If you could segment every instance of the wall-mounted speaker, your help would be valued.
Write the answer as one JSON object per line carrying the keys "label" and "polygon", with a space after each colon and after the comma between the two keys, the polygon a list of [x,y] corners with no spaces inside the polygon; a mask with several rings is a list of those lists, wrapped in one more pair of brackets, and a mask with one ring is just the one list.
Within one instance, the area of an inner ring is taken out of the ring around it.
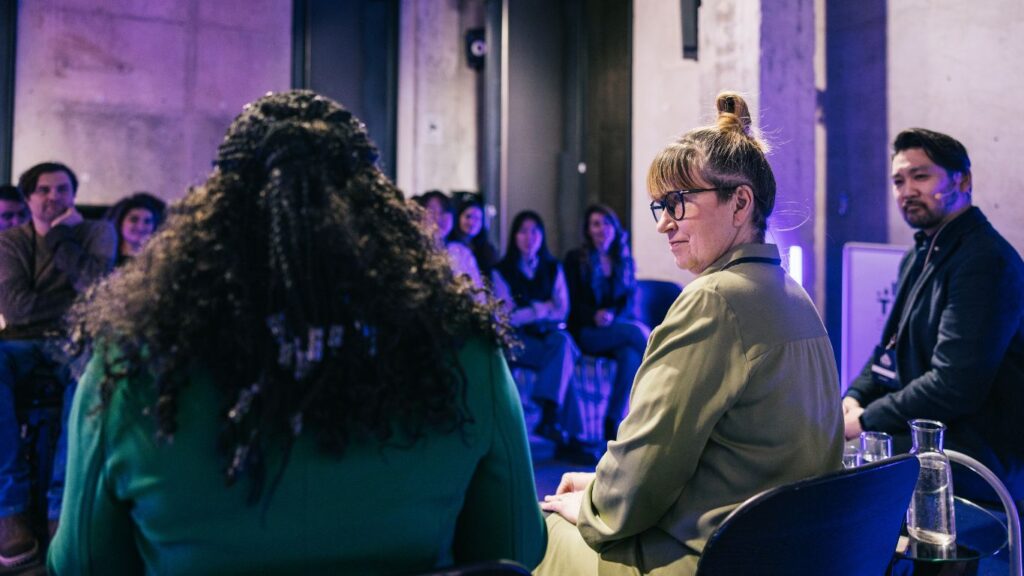
{"label": "wall-mounted speaker", "polygon": [[683,55],[684,59],[698,60],[698,10],[701,4],[701,0],[680,0],[682,27],[682,33]]}
{"label": "wall-mounted speaker", "polygon": [[485,32],[484,28],[473,28],[466,31],[465,36],[465,45],[467,61],[468,66],[475,70],[479,70],[483,69],[488,48],[485,37]]}

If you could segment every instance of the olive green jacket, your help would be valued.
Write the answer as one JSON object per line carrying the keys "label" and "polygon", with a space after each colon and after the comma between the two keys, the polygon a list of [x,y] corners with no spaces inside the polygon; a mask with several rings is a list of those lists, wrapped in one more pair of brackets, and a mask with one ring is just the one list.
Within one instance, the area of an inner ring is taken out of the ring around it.
{"label": "olive green jacket", "polygon": [[732,249],[686,287],[652,335],[632,389],[629,413],[597,467],[596,478],[585,492],[578,527],[585,541],[600,553],[599,574],[692,574],[707,538],[736,505],[767,488],[839,469],[843,439],[843,421],[834,355],[822,322],[807,294],[777,263],[779,254],[775,245],[747,244]]}

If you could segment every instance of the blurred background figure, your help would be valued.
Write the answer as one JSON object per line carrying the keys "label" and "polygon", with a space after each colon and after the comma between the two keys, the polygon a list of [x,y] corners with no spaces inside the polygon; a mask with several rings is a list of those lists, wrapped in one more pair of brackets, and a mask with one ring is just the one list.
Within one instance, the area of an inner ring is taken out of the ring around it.
{"label": "blurred background figure", "polygon": [[502,300],[516,335],[524,347],[515,354],[514,363],[537,371],[537,380],[532,392],[532,399],[540,406],[542,416],[535,433],[560,445],[566,441],[559,422],[559,415],[573,375],[578,349],[567,331],[565,322],[569,309],[568,291],[562,265],[551,255],[546,243],[544,224],[539,214],[532,211],[522,211],[513,219],[505,255],[492,272],[495,297]]}
{"label": "blurred background figure", "polygon": [[431,190],[413,199],[425,209],[427,214],[426,221],[431,228],[436,244],[448,252],[453,269],[458,274],[463,274],[469,277],[475,287],[483,287],[481,274],[473,254],[468,247],[461,243],[449,240],[454,224],[455,216],[451,198],[439,190]]}
{"label": "blurred background figure", "polygon": [[496,302],[475,300],[457,288],[449,261],[428,234],[421,212],[377,168],[378,153],[361,122],[337,103],[307,90],[268,95],[245,107],[220,146],[212,175],[174,207],[164,228],[141,253],[79,303],[71,315],[85,342],[98,344],[75,397],[68,454],[68,505],[48,557],[51,574],[79,574],[97,566],[109,574],[319,574],[408,574],[458,563],[506,558],[534,567],[543,552],[545,540],[519,397],[501,352],[506,328],[496,323]]}
{"label": "blurred background figure", "polygon": [[583,246],[566,254],[565,269],[570,298],[569,329],[583,353],[595,356],[607,356],[616,360],[616,374],[610,395],[604,420],[604,440],[614,440],[616,429],[625,409],[634,377],[642,359],[650,329],[637,318],[634,299],[637,287],[634,263],[629,250],[626,234],[613,210],[603,205],[592,205],[586,209],[583,224]]}
{"label": "blurred background figure", "polygon": [[144,245],[164,220],[166,204],[160,199],[146,192],[136,192],[130,196],[123,198],[115,204],[107,211],[105,218],[113,224],[118,237],[118,250],[114,265],[118,267],[137,255],[142,249]]}
{"label": "blurred background figure", "polygon": [[466,195],[465,199],[460,203],[455,219],[456,223],[449,237],[449,241],[457,241],[468,247],[472,252],[482,277],[487,278],[500,258],[498,250],[490,240],[488,234],[487,219],[483,203],[478,195]]}
{"label": "blurred background figure", "polygon": [[[109,222],[85,220],[75,205],[79,180],[71,168],[59,162],[42,162],[31,167],[21,174],[18,186],[30,209],[31,223],[0,232],[0,567],[13,567],[33,562],[40,548],[32,515],[33,499],[29,461],[25,454],[16,407],[17,399],[31,398],[40,388],[38,376],[56,379],[63,390],[61,429],[66,420],[75,386],[67,376],[59,344],[66,336],[62,319],[77,297],[110,271],[114,258],[116,237]],[[54,453],[51,478],[35,479],[41,484],[46,484],[47,519],[54,524],[60,512],[63,492],[66,437],[62,431]]]}
{"label": "blurred background figure", "polygon": [[0,232],[15,227],[19,226],[29,221],[30,215],[28,207],[23,197],[16,186],[8,185],[0,185]]}

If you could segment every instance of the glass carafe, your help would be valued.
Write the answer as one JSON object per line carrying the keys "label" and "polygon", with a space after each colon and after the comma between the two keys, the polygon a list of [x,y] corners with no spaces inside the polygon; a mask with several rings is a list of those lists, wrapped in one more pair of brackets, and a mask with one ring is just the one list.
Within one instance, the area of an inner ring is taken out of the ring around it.
{"label": "glass carafe", "polygon": [[942,452],[945,425],[935,420],[914,419],[909,422],[911,429],[913,446],[911,453],[918,457],[920,464],[919,476],[907,514],[907,529],[911,538],[920,542],[941,546],[952,546],[956,539],[952,478],[949,458]]}

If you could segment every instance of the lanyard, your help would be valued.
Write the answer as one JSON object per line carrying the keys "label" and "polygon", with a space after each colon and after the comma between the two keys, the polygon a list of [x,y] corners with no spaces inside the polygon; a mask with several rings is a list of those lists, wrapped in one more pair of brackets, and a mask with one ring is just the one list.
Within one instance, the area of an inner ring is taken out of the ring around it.
{"label": "lanyard", "polygon": [[752,257],[742,257],[732,261],[725,265],[722,269],[723,271],[736,265],[749,262],[770,264],[775,265],[781,265],[781,259],[777,258],[761,257]]}
{"label": "lanyard", "polygon": [[903,304],[903,308],[900,313],[900,320],[896,330],[885,349],[894,349],[899,338],[902,334],[908,323],[912,304],[916,299],[923,287],[929,263],[936,243],[939,237],[949,223],[947,221],[936,233],[932,238],[929,244],[924,263],[916,280],[909,293],[907,298]]}

